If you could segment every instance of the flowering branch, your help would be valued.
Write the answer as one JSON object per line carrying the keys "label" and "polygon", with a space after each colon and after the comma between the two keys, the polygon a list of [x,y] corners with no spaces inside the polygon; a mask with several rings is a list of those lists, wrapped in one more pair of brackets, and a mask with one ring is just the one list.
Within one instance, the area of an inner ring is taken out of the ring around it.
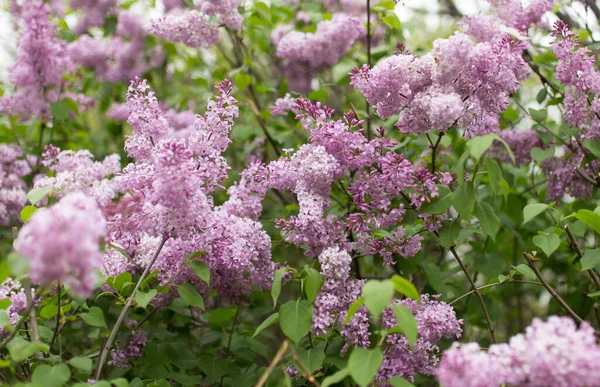
{"label": "flowering branch", "polygon": [[100,357],[95,374],[95,378],[96,380],[100,379],[101,372],[113,342],[120,327],[134,299],[136,293],[159,255],[168,237],[163,237],[152,259],[149,263],[140,277],[128,300],[120,314],[115,324],[107,341],[101,350]]}

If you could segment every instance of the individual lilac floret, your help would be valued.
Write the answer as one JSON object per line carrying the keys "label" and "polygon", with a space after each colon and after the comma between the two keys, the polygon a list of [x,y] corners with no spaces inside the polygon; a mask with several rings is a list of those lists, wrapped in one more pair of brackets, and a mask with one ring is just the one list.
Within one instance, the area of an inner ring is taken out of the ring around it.
{"label": "individual lilac floret", "polygon": [[460,346],[456,342],[452,348],[445,352],[437,374],[438,379],[443,387],[493,387],[503,385],[537,387],[549,386],[566,387],[586,387],[599,385],[600,375],[596,360],[600,354],[600,347],[596,342],[594,328],[584,321],[579,328],[572,319],[566,317],[550,316],[546,322],[536,318],[524,333],[512,337],[508,344],[492,345],[487,352],[482,351],[475,342]]}
{"label": "individual lilac floret", "polygon": [[66,196],[58,203],[50,207],[38,210],[24,226],[20,231],[14,244],[15,252],[29,259],[30,275],[32,282],[42,286],[49,286],[56,281],[66,284],[76,296],[83,298],[90,296],[97,282],[97,277],[93,270],[99,268],[102,263],[102,254],[100,250],[100,242],[106,232],[106,223],[103,215],[97,204],[96,200],[81,193],[73,193]]}

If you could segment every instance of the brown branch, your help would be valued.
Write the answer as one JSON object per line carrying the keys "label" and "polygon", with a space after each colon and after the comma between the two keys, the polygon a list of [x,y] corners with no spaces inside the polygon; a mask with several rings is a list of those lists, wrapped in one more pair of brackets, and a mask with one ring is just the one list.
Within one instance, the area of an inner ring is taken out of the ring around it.
{"label": "brown branch", "polygon": [[266,371],[262,375],[258,382],[256,383],[255,387],[262,387],[265,383],[272,372],[277,365],[282,359],[287,351],[289,346],[289,340],[285,339],[277,352],[275,356],[270,363]]}

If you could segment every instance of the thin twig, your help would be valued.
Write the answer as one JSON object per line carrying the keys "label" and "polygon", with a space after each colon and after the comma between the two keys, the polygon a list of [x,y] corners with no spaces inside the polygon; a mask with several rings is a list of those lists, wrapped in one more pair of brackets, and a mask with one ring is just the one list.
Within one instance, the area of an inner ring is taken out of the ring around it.
{"label": "thin twig", "polygon": [[[371,47],[372,43],[371,28],[371,7],[370,0],[366,0],[367,6],[367,33],[366,37],[367,49],[367,63],[370,69],[371,65]],[[366,111],[367,117],[366,122],[367,126],[366,131],[367,139],[370,140],[372,135],[371,130],[371,124],[370,103],[365,99],[366,105]]]}
{"label": "thin twig", "polygon": [[[568,225],[565,225],[565,230],[570,240],[570,244],[571,248],[575,251],[579,258],[579,259],[583,258],[583,254],[573,232],[571,230]],[[594,269],[592,268],[587,271],[591,278],[596,288],[600,290],[600,279]]]}
{"label": "thin twig", "polygon": [[265,383],[272,372],[277,365],[282,359],[287,351],[289,346],[289,342],[288,339],[285,339],[277,352],[275,356],[270,363],[267,369],[263,374],[259,380],[255,385],[255,387],[262,387]]}
{"label": "thin twig", "polygon": [[49,348],[50,352],[54,343],[59,333],[60,326],[61,304],[61,285],[59,281],[58,286],[58,292],[57,307],[56,324],[54,332],[52,338],[50,342]]}
{"label": "thin twig", "polygon": [[118,318],[105,345],[102,347],[101,354],[94,377],[97,381],[100,379],[102,369],[117,333],[134,299],[134,297],[141,284],[149,272],[154,263],[158,257],[168,237],[163,237],[161,242],[156,251],[152,259],[143,272]]}
{"label": "thin twig", "polygon": [[[30,317],[33,337],[33,342],[39,342],[40,338],[36,315],[34,307],[31,307],[28,312]],[[23,287],[24,287],[27,304],[33,306],[34,302],[31,292],[31,282],[28,276],[22,280]],[[17,241],[16,240],[18,236],[18,232],[17,227],[12,227],[13,240]]]}
{"label": "thin twig", "polygon": [[[507,284],[511,283],[518,284],[531,284],[538,285],[542,286],[543,285],[539,282],[523,280],[513,280],[511,281],[499,282],[482,286],[476,289],[481,290],[499,285]],[[449,303],[449,305],[452,305],[456,303],[462,299],[474,293],[473,289]]]}
{"label": "thin twig", "polygon": [[567,312],[569,315],[579,323],[583,323],[583,319],[577,315],[555,290],[548,283],[543,277],[541,273],[535,265],[533,261],[534,259],[532,256],[525,252],[524,251],[523,255],[528,264],[538,278],[542,284],[551,295]]}

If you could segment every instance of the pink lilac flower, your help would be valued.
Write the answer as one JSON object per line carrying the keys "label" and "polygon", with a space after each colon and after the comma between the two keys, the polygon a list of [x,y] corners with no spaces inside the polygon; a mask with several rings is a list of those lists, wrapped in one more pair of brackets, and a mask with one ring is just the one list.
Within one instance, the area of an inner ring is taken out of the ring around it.
{"label": "pink lilac flower", "polygon": [[74,32],[79,35],[85,34],[86,31],[91,27],[99,27],[103,25],[105,17],[113,12],[117,5],[117,0],[69,0],[69,5],[75,9],[81,10],[81,15],[77,25],[74,27]]}
{"label": "pink lilac flower", "polygon": [[23,153],[19,147],[13,144],[0,144],[0,225],[4,226],[8,226],[12,220],[18,219],[21,210],[27,201],[26,193],[27,187],[23,177],[31,173],[31,169],[27,161],[22,159]]}
{"label": "pink lilac flower", "polygon": [[[10,278],[6,278],[0,285],[0,300],[9,300],[10,304],[6,310],[9,319],[9,323],[12,327],[17,323],[21,315],[27,308],[27,299],[24,288],[22,288],[21,283]],[[3,336],[9,333],[3,329],[5,328],[0,327],[0,336]],[[32,289],[32,298],[34,294]]]}
{"label": "pink lilac flower", "polygon": [[351,76],[351,84],[360,89],[382,119],[399,113],[399,119],[396,125],[403,133],[426,133],[432,130],[443,132],[456,125],[464,129],[465,135],[469,137],[499,131],[497,115],[507,108],[510,94],[516,91],[521,81],[528,77],[529,70],[521,55],[525,47],[521,41],[507,36],[493,43],[484,42],[475,44],[465,34],[455,33],[451,38],[434,40],[432,52],[419,59],[401,48],[396,56],[384,60],[371,69],[364,65],[362,69],[355,68]]}
{"label": "pink lilac flower", "polygon": [[290,93],[286,93],[286,94],[283,98],[279,98],[275,100],[275,101],[271,107],[271,114],[274,116],[283,115],[287,115],[289,111],[296,113],[299,111],[295,107],[295,99],[291,97]]}
{"label": "pink lilac flower", "polygon": [[[542,165],[542,169],[547,179],[548,184],[547,189],[547,199],[550,201],[560,201],[567,194],[575,198],[585,198],[591,196],[594,187],[577,173],[577,169],[589,176],[593,176],[594,174],[589,164],[581,167],[584,156],[583,152],[574,152],[565,146],[565,155],[560,158],[553,157],[545,161]],[[595,160],[593,164],[595,168],[598,168],[598,164]]]}
{"label": "pink lilac flower", "polygon": [[596,342],[594,329],[585,321],[578,328],[574,321],[567,317],[550,316],[546,322],[536,318],[524,333],[512,337],[508,344],[496,344],[491,346],[487,352],[482,351],[476,343],[471,343],[460,346],[456,342],[452,348],[445,352],[437,374],[438,379],[444,387],[462,386],[467,387],[499,386],[503,385],[540,387],[544,386],[573,387],[596,386],[600,377],[600,371],[596,366],[595,360],[600,354],[600,347]]}
{"label": "pink lilac flower", "polygon": [[93,270],[101,266],[102,256],[99,246],[101,240],[106,234],[106,223],[104,217],[95,200],[82,193],[77,192],[67,195],[56,204],[50,207],[38,210],[24,226],[20,231],[14,244],[15,252],[29,259],[31,281],[41,286],[50,286],[55,280],[66,284],[76,296],[83,298],[88,297],[94,289],[97,281],[97,277]]}
{"label": "pink lilac flower", "polygon": [[143,352],[148,341],[147,336],[147,332],[143,331],[135,332],[137,331],[132,331],[129,339],[125,346],[121,348],[111,350],[111,360],[109,360],[107,364],[119,368],[126,368],[130,366],[131,361],[143,355]]}
{"label": "pink lilac flower", "polygon": [[3,97],[0,101],[0,111],[5,114],[18,115],[23,120],[36,116],[41,119],[47,119],[51,117],[50,104],[59,100],[64,83],[63,74],[68,74],[74,70],[74,65],[68,53],[65,42],[56,37],[55,28],[49,21],[50,9],[48,5],[40,0],[33,0],[24,3],[21,15],[21,34],[19,38],[17,53],[14,64],[9,68],[10,80],[17,90],[15,93]]}
{"label": "pink lilac flower", "polygon": [[[498,134],[509,146],[513,154],[517,164],[521,165],[530,163],[532,159],[530,153],[534,147],[545,149],[546,147],[541,139],[535,130],[504,129]],[[503,162],[512,162],[503,144],[495,142],[489,152],[492,156],[500,158]]]}
{"label": "pink lilac flower", "polygon": [[142,39],[146,37],[147,33],[147,28],[141,24],[141,15],[136,14],[130,11],[120,11],[118,15],[118,21],[116,29],[116,33],[121,36],[131,39]]}
{"label": "pink lilac flower", "polygon": [[34,188],[53,187],[53,196],[60,198],[71,192],[81,192],[97,200],[98,204],[103,207],[116,197],[119,191],[116,181],[109,178],[121,171],[120,159],[119,155],[115,154],[106,157],[103,162],[95,161],[93,156],[88,150],[74,151],[68,150],[62,151],[58,148],[48,145],[43,156],[43,165],[53,172],[53,176],[40,176],[35,179]]}

